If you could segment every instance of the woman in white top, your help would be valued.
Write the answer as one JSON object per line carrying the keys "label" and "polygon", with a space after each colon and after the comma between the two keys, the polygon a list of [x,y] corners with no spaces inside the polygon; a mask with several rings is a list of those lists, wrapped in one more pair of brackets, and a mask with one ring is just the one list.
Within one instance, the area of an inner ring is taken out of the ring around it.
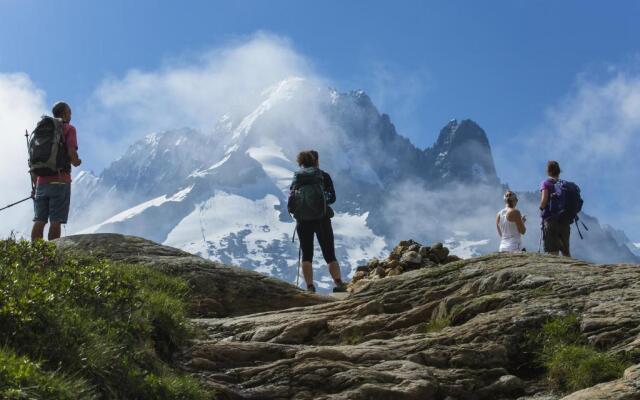
{"label": "woman in white top", "polygon": [[498,233],[501,239],[499,249],[500,252],[518,252],[522,251],[522,243],[521,236],[525,234],[526,230],[525,223],[527,218],[521,215],[520,211],[516,207],[518,200],[515,192],[507,191],[504,196],[506,207],[497,214],[496,223]]}

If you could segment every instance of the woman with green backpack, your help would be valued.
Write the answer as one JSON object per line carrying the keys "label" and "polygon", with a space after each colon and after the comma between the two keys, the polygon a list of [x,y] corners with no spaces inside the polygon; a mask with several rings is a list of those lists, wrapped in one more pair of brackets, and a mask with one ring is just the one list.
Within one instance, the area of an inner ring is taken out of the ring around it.
{"label": "woman with green backpack", "polygon": [[313,268],[314,234],[318,239],[321,250],[335,284],[334,292],[346,292],[346,286],[342,281],[340,268],[335,255],[334,236],[331,221],[334,213],[329,205],[336,201],[335,189],[330,175],[319,168],[319,154],[313,150],[299,152],[297,162],[301,169],[295,173],[290,190],[288,209],[297,221],[296,229],[300,242],[300,247],[302,254],[302,266],[303,276],[307,286],[307,290],[315,293],[316,289],[313,280]]}

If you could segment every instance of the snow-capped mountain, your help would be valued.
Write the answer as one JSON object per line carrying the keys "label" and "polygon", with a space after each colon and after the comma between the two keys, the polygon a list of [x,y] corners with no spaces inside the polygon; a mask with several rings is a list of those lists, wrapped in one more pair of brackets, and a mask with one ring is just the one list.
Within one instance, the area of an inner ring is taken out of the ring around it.
{"label": "snow-capped mountain", "polygon": [[[332,175],[338,196],[333,223],[336,236],[337,254],[345,273],[349,273],[360,263],[383,254],[397,240],[411,237],[422,242],[447,240],[447,245],[456,247],[462,256],[494,250],[496,246],[493,219],[501,201],[502,186],[497,175],[487,134],[474,122],[452,120],[442,130],[433,148],[420,149],[398,134],[388,115],[381,114],[363,91],[343,93],[300,78],[291,78],[265,90],[257,108],[248,115],[222,115],[208,133],[186,128],[153,133],[132,145],[126,153],[97,176],[84,172],[75,179],[72,220],[74,232],[117,232],[141,236],[223,262],[236,264],[291,281],[295,281],[298,246],[291,241],[295,224],[286,211],[288,188],[296,166],[294,160],[299,150],[311,148],[319,150],[321,167]],[[323,269],[318,271],[321,286],[328,286],[329,275]],[[635,257],[630,252],[620,256],[626,260]]]}
{"label": "snow-capped mountain", "polygon": [[629,249],[632,253],[639,257],[640,257],[640,243],[633,243],[628,237],[624,231],[616,229],[609,225],[604,225],[604,230],[608,232],[617,242],[623,245]]}

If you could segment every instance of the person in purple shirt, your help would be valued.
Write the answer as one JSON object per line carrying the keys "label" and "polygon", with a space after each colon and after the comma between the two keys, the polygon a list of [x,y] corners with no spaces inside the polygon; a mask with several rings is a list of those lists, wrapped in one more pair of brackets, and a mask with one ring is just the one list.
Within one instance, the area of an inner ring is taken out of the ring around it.
{"label": "person in purple shirt", "polygon": [[543,235],[544,251],[550,254],[557,255],[561,252],[563,256],[571,257],[570,250],[570,223],[559,220],[556,216],[552,215],[550,208],[550,198],[556,194],[555,185],[559,180],[561,170],[558,161],[548,161],[547,166],[547,170],[548,178],[543,181],[540,186],[541,196],[540,206],[543,228]]}

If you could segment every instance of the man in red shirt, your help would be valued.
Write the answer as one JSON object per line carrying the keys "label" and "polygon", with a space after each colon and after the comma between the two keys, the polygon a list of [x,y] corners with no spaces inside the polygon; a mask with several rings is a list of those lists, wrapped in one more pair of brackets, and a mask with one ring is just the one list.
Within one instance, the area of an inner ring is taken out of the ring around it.
{"label": "man in red shirt", "polygon": [[43,177],[33,177],[35,183],[34,200],[34,208],[35,214],[31,237],[34,240],[43,238],[45,225],[50,222],[48,237],[49,241],[61,237],[61,224],[66,224],[69,212],[71,189],[71,165],[78,167],[81,163],[77,152],[78,148],[76,130],[74,126],[70,124],[72,112],[70,106],[64,102],[57,102],[52,109],[53,116],[62,120],[64,140],[69,156],[70,164],[56,175]]}

